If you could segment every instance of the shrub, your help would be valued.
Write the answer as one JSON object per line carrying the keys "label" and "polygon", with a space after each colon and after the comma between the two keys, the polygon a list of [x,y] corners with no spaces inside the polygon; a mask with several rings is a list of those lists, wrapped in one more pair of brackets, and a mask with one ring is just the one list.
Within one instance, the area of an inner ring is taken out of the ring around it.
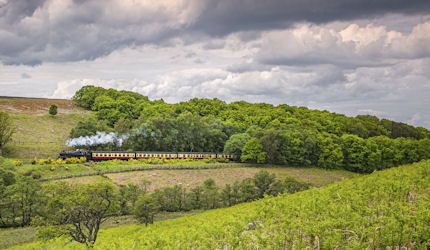
{"label": "shrub", "polygon": [[17,166],[22,166],[23,164],[21,161],[17,160],[13,160],[14,165]]}
{"label": "shrub", "polygon": [[66,158],[65,161],[66,164],[71,164],[84,163],[86,162],[86,158],[85,157],[77,158],[74,157],[70,158]]}
{"label": "shrub", "polygon": [[60,158],[59,157],[56,161],[56,164],[61,165],[66,163],[66,161]]}
{"label": "shrub", "polygon": [[35,179],[40,179],[41,177],[41,173],[38,171],[33,171],[33,173],[31,175],[32,178]]}
{"label": "shrub", "polygon": [[56,104],[51,104],[50,108],[49,109],[49,114],[53,116],[55,116],[57,113],[57,108],[58,108]]}

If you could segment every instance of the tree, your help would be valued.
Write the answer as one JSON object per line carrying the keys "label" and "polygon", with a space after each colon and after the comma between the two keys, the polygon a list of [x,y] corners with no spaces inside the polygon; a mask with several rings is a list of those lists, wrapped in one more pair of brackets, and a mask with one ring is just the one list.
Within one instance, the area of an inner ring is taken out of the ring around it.
{"label": "tree", "polygon": [[87,136],[96,135],[97,132],[110,132],[110,130],[105,121],[99,121],[92,117],[87,118],[87,119],[79,121],[76,127],[72,128],[69,135],[70,138],[77,138],[83,136]]}
{"label": "tree", "polygon": [[336,135],[327,134],[324,136],[320,136],[319,140],[321,148],[321,150],[318,161],[318,165],[320,168],[329,169],[339,169],[343,167],[343,155],[342,148],[339,144],[335,143]]}
{"label": "tree", "polygon": [[157,213],[160,207],[156,200],[153,196],[146,193],[142,195],[141,195],[137,201],[135,206],[134,213],[135,218],[139,219],[140,221],[145,223],[145,227],[146,226],[153,223],[155,214]]}
{"label": "tree", "polygon": [[56,104],[51,104],[50,108],[49,109],[49,114],[53,116],[55,116],[57,114],[57,110],[58,108]]}
{"label": "tree", "polygon": [[41,196],[38,191],[42,188],[39,181],[35,180],[30,176],[18,176],[16,183],[10,186],[9,185],[10,191],[9,196],[13,204],[15,215],[20,218],[20,223],[21,227],[30,225],[31,220],[35,215],[38,208],[42,200]]}
{"label": "tree", "polygon": [[120,214],[122,215],[129,214],[130,212],[130,208],[133,209],[135,205],[136,202],[141,194],[143,194],[147,191],[142,190],[137,184],[128,183],[130,184],[124,185],[120,185],[119,192],[119,196]]}
{"label": "tree", "polygon": [[122,117],[115,123],[114,128],[115,132],[122,134],[126,134],[130,132],[133,126],[133,124],[132,120],[128,119],[126,119]]}
{"label": "tree", "polygon": [[242,149],[246,143],[250,138],[250,137],[248,134],[244,133],[238,133],[240,134],[235,134],[230,137],[226,142],[224,148],[224,153],[226,154],[241,155],[242,151]]}
{"label": "tree", "polygon": [[256,188],[254,184],[254,182],[252,178],[246,178],[245,180],[244,178],[240,184],[240,198],[242,202],[249,202],[254,200],[257,198],[256,195]]}
{"label": "tree", "polygon": [[265,160],[266,156],[266,152],[263,152],[263,148],[260,142],[257,138],[251,138],[251,139],[247,141],[242,150],[242,154],[241,158],[242,162],[252,162],[263,163]]}
{"label": "tree", "polygon": [[309,189],[311,186],[311,184],[295,180],[294,178],[290,177],[286,177],[286,178],[284,181],[284,186],[286,190],[286,192],[291,193],[293,193]]}
{"label": "tree", "polygon": [[218,203],[218,191],[216,185],[215,180],[211,178],[209,178],[205,180],[203,184],[203,205],[205,209],[213,209],[217,207]]}
{"label": "tree", "polygon": [[282,133],[282,131],[280,130],[269,129],[269,130],[264,131],[263,135],[260,139],[260,141],[266,154],[266,162],[270,163],[281,164],[286,164],[286,158],[281,152],[284,148],[285,143],[286,145],[286,138]]}
{"label": "tree", "polygon": [[12,139],[12,135],[14,134],[15,130],[15,128],[8,114],[4,112],[0,112],[0,156],[2,152],[2,148]]}
{"label": "tree", "polygon": [[255,177],[253,178],[255,187],[256,187],[258,195],[258,198],[263,198],[265,193],[266,194],[267,194],[271,188],[271,187],[275,181],[275,174],[271,174],[267,171],[266,170],[262,170],[253,176]]}
{"label": "tree", "polygon": [[42,227],[39,227],[39,236],[43,238],[50,238],[62,236],[67,236],[78,242],[85,244],[89,247],[93,246],[97,238],[101,223],[105,221],[108,215],[116,214],[118,207],[115,201],[114,190],[112,185],[104,183],[98,183],[86,185],[76,185],[68,184],[64,182],[60,182],[45,187],[45,192],[48,197],[44,218],[38,224]]}

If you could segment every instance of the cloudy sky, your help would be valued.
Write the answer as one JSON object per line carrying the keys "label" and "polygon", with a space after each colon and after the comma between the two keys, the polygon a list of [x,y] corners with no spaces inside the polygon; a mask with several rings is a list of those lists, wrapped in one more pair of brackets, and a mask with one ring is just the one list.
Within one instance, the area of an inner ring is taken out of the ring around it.
{"label": "cloudy sky", "polygon": [[352,115],[369,114],[430,128],[430,0],[265,0],[191,0],[185,1],[119,0],[0,0],[0,96],[70,98],[77,89],[86,84],[136,91],[153,99],[161,98],[170,103],[196,98],[218,98],[228,102],[240,100],[302,106]]}

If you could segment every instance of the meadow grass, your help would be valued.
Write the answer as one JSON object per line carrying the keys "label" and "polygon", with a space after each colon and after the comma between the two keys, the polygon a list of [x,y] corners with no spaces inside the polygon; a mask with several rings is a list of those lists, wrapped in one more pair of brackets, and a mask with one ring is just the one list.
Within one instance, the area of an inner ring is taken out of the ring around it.
{"label": "meadow grass", "polygon": [[[4,249],[19,245],[33,242],[37,240],[37,229],[33,227],[23,227],[25,228],[20,228],[0,229],[0,249]],[[140,222],[131,215],[127,215],[123,216],[114,216],[109,218],[101,224],[101,229],[105,229],[133,224],[137,224]],[[160,212],[154,217],[154,221],[160,221],[178,218],[183,216],[190,215],[194,215],[199,214],[204,212],[204,210],[193,210],[191,211],[169,212]]]}
{"label": "meadow grass", "polygon": [[[377,249],[428,249],[430,230],[428,223],[430,219],[429,207],[430,197],[430,160],[410,165],[393,168],[360,177],[331,184],[322,188],[314,188],[293,194],[286,194],[275,197],[269,197],[253,202],[240,204],[232,207],[212,210],[196,215],[158,222],[146,227],[142,225],[130,225],[101,230],[94,249],[288,249],[292,248],[301,249],[362,249],[366,248]],[[36,242],[18,247],[15,249],[85,249],[85,245],[77,243],[68,243],[66,238],[58,238],[48,242]]]}
{"label": "meadow grass", "polygon": [[35,157],[40,158],[54,158],[58,157],[59,152],[67,148],[65,144],[71,129],[76,126],[79,120],[92,115],[83,113],[71,113],[69,114],[59,114],[55,116],[45,115],[16,114],[12,114],[11,117],[16,130],[11,142],[5,146],[3,154],[9,158],[25,159],[29,160]]}

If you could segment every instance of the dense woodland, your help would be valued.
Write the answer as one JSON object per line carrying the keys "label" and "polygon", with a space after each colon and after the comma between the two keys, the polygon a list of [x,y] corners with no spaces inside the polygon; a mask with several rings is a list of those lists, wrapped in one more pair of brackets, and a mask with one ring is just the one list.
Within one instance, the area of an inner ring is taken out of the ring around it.
{"label": "dense woodland", "polygon": [[416,127],[401,123],[366,115],[351,117],[326,111],[312,110],[302,107],[289,106],[284,104],[276,106],[263,103],[254,104],[242,101],[228,104],[218,99],[195,99],[175,104],[168,104],[161,100],[150,101],[147,97],[137,93],[84,85],[73,98],[79,106],[96,112],[96,117],[82,121],[70,132],[70,138],[91,135],[95,135],[97,131],[114,132],[128,135],[128,139],[121,145],[107,144],[88,147],[89,149],[124,150],[219,152],[238,154],[243,162],[279,164],[294,166],[315,166],[327,169],[344,169],[352,171],[369,173],[373,171],[430,158],[430,131],[422,127]]}

